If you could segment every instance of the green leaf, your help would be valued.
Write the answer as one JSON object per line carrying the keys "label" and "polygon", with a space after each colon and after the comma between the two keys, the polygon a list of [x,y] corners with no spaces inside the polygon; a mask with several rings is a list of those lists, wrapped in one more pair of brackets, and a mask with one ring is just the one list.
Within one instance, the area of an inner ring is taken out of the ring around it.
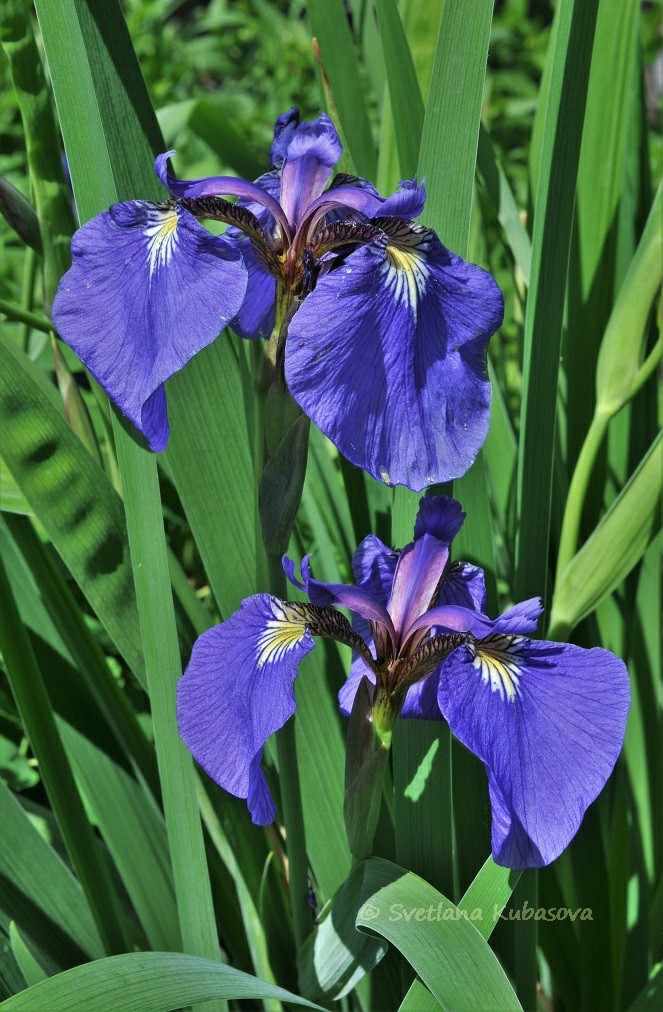
{"label": "green leaf", "polygon": [[378,933],[396,946],[440,1004],[445,1008],[500,1009],[521,1009],[516,996],[495,955],[468,918],[439,892],[419,877],[387,862],[373,860],[367,863],[374,889],[370,898],[359,911],[356,927]]}
{"label": "green leaf", "polygon": [[44,261],[44,282],[45,302],[48,311],[60,278],[70,263],[69,242],[74,226],[70,196],[65,180],[60,154],[60,147],[49,94],[39,52],[34,37],[27,5],[21,0],[5,0],[0,38],[8,59],[21,113],[31,180],[39,222]]}
{"label": "green leaf", "polygon": [[419,176],[426,179],[427,199],[424,217],[427,225],[437,231],[445,245],[461,255],[467,255],[470,230],[470,220],[480,121],[480,114],[493,10],[493,0],[445,0],[424,122],[419,159]]}
{"label": "green leaf", "polygon": [[107,952],[124,951],[125,943],[109,875],[102,858],[98,842],[86,817],[56,725],[50,701],[30,643],[22,623],[3,564],[0,559],[0,589],[4,603],[0,613],[0,647],[8,673],[10,685],[22,723],[40,768],[40,773],[74,866],[83,888],[98,930]]}
{"label": "green leaf", "polygon": [[19,487],[4,461],[0,457],[0,510],[3,512],[14,513],[29,516],[34,516],[34,512]]}
{"label": "green leaf", "polygon": [[309,0],[307,7],[312,35],[317,38],[320,49],[323,67],[329,81],[333,103],[340,119],[341,129],[356,171],[362,178],[375,179],[377,162],[366,104],[364,100],[365,88],[360,74],[355,46],[342,0]]}
{"label": "green leaf", "polygon": [[287,991],[227,966],[203,958],[176,953],[141,952],[118,956],[93,962],[57,975],[8,999],[3,1005],[3,1012],[20,1012],[39,1008],[70,1012],[86,1008],[101,1012],[164,1012],[215,999],[229,1000],[271,998],[314,1009],[319,1007]]}
{"label": "green leaf", "polygon": [[459,904],[459,909],[463,910],[470,916],[473,912],[481,911],[481,917],[472,917],[471,921],[484,938],[489,938],[522,873],[495,864],[492,858],[488,858],[468,888]]}
{"label": "green leaf", "polygon": [[0,779],[0,820],[2,824],[3,844],[0,850],[0,876],[2,883],[0,905],[7,915],[16,922],[23,936],[45,954],[57,969],[67,968],[83,958],[99,958],[103,953],[103,947],[79,882],[33,825],[18,801]]}
{"label": "green leaf", "polygon": [[363,862],[355,867],[339,890],[320,913],[314,932],[307,939],[298,956],[299,982],[303,992],[314,1000],[339,1000],[355,988],[361,979],[375,967],[385,955],[388,947],[384,941],[358,933],[355,926],[360,909],[370,898],[375,888],[371,862]]}
{"label": "green leaf", "polygon": [[[598,352],[610,314],[618,281],[616,266],[618,236],[617,219],[621,217],[620,204],[624,191],[625,158],[628,152],[629,121],[632,115],[631,95],[632,81],[636,72],[639,43],[640,3],[636,0],[600,0],[589,77],[577,178],[574,226],[568,270],[568,303],[562,362],[566,383],[565,411],[566,416],[564,456],[570,470],[574,464],[593,413],[594,399],[587,387],[587,378],[595,374]],[[601,501],[597,491],[589,517],[596,516]],[[628,377],[631,371],[624,359],[624,376]],[[627,355],[633,343],[629,341],[622,351]],[[607,171],[596,172],[598,165],[607,166]]]}
{"label": "green leaf", "polygon": [[[160,142],[159,132],[119,4],[115,3],[39,0],[37,7],[80,217],[83,222],[115,201],[144,194],[148,196],[160,190],[151,173],[152,152]],[[175,887],[183,944],[188,951],[217,958],[218,941],[196,795],[193,761],[179,738],[176,722],[176,685],[181,669],[155,458],[139,447],[114,416],[114,433],[124,495],[133,572],[143,645]]]}
{"label": "green leaf", "polygon": [[556,588],[551,610],[551,624],[550,635],[561,640],[608,595],[617,587],[640,560],[660,525],[661,470],[660,459],[663,436],[659,434],[630,480],[584,545],[563,572]]}
{"label": "green leaf", "polygon": [[256,497],[249,432],[246,419],[238,354],[238,342],[226,332],[169,381],[168,390],[171,436],[165,458],[180,496],[193,536],[200,552],[215,599],[223,616],[228,616],[238,607],[241,600],[256,591],[256,527],[254,523]]}
{"label": "green leaf", "polygon": [[395,136],[399,157],[400,171],[403,178],[410,179],[416,173],[422,129],[424,120],[424,107],[414,65],[396,1],[392,0],[375,0],[380,36],[385,64]]}
{"label": "green leaf", "polygon": [[30,986],[39,982],[47,977],[47,973],[34,956],[29,946],[22,936],[14,921],[10,922],[10,940],[13,953],[27,983]]}
{"label": "green leaf", "polygon": [[[639,379],[646,345],[651,308],[660,285],[660,266],[663,254],[663,231],[660,226],[663,207],[663,186],[660,185],[638,247],[618,293],[599,351],[596,375],[597,411],[612,415],[640,388]],[[656,361],[654,349],[654,367]]]}
{"label": "green leaf", "polygon": [[[90,629],[55,561],[54,553],[41,541],[30,522],[14,517],[7,517],[6,525],[29,570],[25,583],[29,585],[23,595],[23,606],[33,610],[39,605],[46,614],[30,625],[41,639],[48,638],[52,645],[75,670],[79,684],[76,693],[79,709],[83,706],[83,685],[89,691],[95,724],[99,726],[99,714],[104,717],[128,763],[144,778],[156,798],[159,790],[154,751],[125,692],[111,671],[96,638]],[[47,685],[51,694],[54,683],[47,671]],[[66,719],[69,714],[58,709],[56,698],[56,708]],[[21,611],[22,601],[17,596],[17,602]]]}
{"label": "green leaf", "polygon": [[409,989],[399,1008],[398,1012],[435,1012],[443,1007],[419,980],[415,979]]}
{"label": "green leaf", "polygon": [[520,213],[504,170],[495,153],[490,135],[482,125],[479,134],[477,165],[499,222],[502,227],[505,238],[526,285],[529,284],[531,261],[531,241],[521,219]]}
{"label": "green leaf", "polygon": [[663,962],[659,962],[652,968],[647,983],[638,997],[629,1007],[628,1012],[653,1012],[660,1007],[663,996]]}
{"label": "green leaf", "polygon": [[58,723],[81,795],[108,848],[152,948],[178,951],[181,946],[169,853],[163,818],[151,796],[124,770],[73,728],[64,722]]}
{"label": "green leaf", "polygon": [[0,176],[0,211],[21,240],[28,245],[37,253],[42,253],[42,246],[39,222],[36,212],[28,200],[6,179]]}
{"label": "green leaf", "polygon": [[598,0],[559,0],[557,19],[535,206],[531,274],[525,322],[525,339],[517,495],[518,509],[515,599],[519,600],[545,592],[547,569],[556,409],[562,329],[576,181]]}
{"label": "green leaf", "polygon": [[138,679],[145,680],[126,530],[121,500],[102,471],[89,455],[56,406],[57,391],[48,394],[35,380],[26,360],[0,342],[0,422],[4,460],[30,507],[43,525],[51,541],[110,636]]}

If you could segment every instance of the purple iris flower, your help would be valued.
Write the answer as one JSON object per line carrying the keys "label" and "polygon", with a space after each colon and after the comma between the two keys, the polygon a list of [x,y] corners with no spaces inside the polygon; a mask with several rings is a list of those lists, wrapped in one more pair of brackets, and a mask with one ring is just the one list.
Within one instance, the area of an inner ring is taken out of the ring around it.
{"label": "purple iris flower", "polygon": [[[164,382],[230,324],[244,338],[267,337],[287,317],[284,369],[289,390],[302,409],[350,460],[380,480],[417,489],[460,476],[470,467],[486,437],[491,391],[486,368],[487,344],[503,318],[503,298],[491,275],[447,250],[432,231],[414,222],[424,207],[425,191],[416,181],[402,182],[398,191],[385,200],[368,181],[332,172],[343,150],[329,116],[302,123],[295,107],[277,119],[269,171],[252,183],[226,175],[182,182],[167,172],[168,153],[156,158],[156,173],[174,199],[159,203],[133,201],[117,204],[85,224],[74,236],[72,267],[62,279],[52,312],[56,328],[156,452],[165,449],[169,435]],[[222,237],[213,236],[199,223],[208,218],[231,225]],[[233,205],[221,195],[238,197]]]}
{"label": "purple iris flower", "polygon": [[[222,788],[247,800],[255,824],[267,824],[274,818],[275,808],[260,764],[265,741],[295,713],[294,683],[301,660],[314,648],[314,636],[329,637],[352,647],[357,656],[340,697],[341,711],[349,713],[360,681],[367,677],[373,697],[373,723],[377,736],[388,745],[395,716],[447,721],[454,734],[485,763],[492,810],[492,849],[495,862],[513,868],[538,867],[553,861],[575,836],[586,809],[605,785],[623,744],[630,697],[628,676],[624,663],[606,650],[531,639],[541,612],[539,598],[517,604],[494,621],[485,615],[484,573],[472,565],[450,562],[450,546],[465,517],[454,499],[428,496],[421,500],[412,543],[395,553],[374,536],[366,537],[354,555],[355,586],[322,583],[311,577],[307,557],[302,564],[302,582],[296,579],[293,562],[283,559],[287,577],[307,593],[311,604],[286,602],[264,593],[247,599],[230,619],[200,636],[178,688],[178,719],[181,736],[196,759]],[[337,607],[349,608],[355,619],[353,628]]]}

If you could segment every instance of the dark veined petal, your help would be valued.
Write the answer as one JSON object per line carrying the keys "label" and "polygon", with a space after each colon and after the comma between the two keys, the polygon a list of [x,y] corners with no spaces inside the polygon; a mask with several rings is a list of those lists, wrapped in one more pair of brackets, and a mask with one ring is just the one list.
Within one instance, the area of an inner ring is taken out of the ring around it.
{"label": "dark veined petal", "polygon": [[440,589],[438,600],[438,605],[458,605],[484,614],[486,605],[486,590],[484,573],[480,568],[466,563],[454,563],[445,574]]}
{"label": "dark veined petal", "polygon": [[213,341],[239,309],[246,289],[246,271],[240,253],[223,240],[210,234],[187,212],[175,206],[138,201],[116,204],[84,225],[72,240],[72,266],[61,280],[52,311],[56,328],[117,405],[147,439],[153,451],[164,450],[169,436],[163,384],[198,352]]}
{"label": "dark veined petal", "polygon": [[[241,337],[248,339],[269,338],[274,327],[276,294],[276,280],[265,268],[256,255],[251,240],[240,229],[231,226],[226,231],[223,237],[241,252],[248,274],[246,294],[239,312],[230,325]],[[272,217],[268,209],[254,201],[240,198],[236,203],[245,207],[255,215],[263,229],[269,236],[273,223]],[[276,172],[269,172],[255,180],[255,184],[277,201],[280,194],[280,174]]]}
{"label": "dark veined petal", "polygon": [[230,793],[247,800],[254,823],[265,826],[274,820],[275,808],[260,764],[265,743],[295,713],[296,705],[293,687],[300,661],[314,648],[314,642],[302,618],[301,609],[293,610],[288,603],[266,594],[261,594],[244,601],[240,609],[225,622],[207,631],[196,641],[189,664],[178,685],[177,716],[180,734],[190,752],[213,780]]}
{"label": "dark veined petal", "polygon": [[196,198],[210,196],[235,196],[257,204],[268,209],[271,214],[283,229],[285,235],[290,238],[290,229],[285,215],[279,203],[264,189],[254,183],[232,176],[205,177],[189,180],[179,180],[168,171],[167,165],[168,159],[176,153],[172,150],[156,156],[155,165],[155,173],[169,192],[177,198]]}
{"label": "dark veined petal", "polygon": [[455,735],[486,764],[492,809],[492,849],[495,862],[511,868],[541,867],[553,861],[565,848],[578,830],[588,805],[597,797],[610,775],[623,744],[630,697],[628,675],[624,663],[604,649],[585,650],[575,646],[494,633],[481,641],[458,648],[441,664],[437,703]]}
{"label": "dark veined petal", "polygon": [[417,492],[428,485],[460,477],[472,464],[487,434],[491,393],[486,364],[487,341],[503,320],[503,299],[490,274],[447,251],[429,229],[401,222],[393,226],[393,218],[389,243],[371,243],[353,252],[342,265],[321,277],[292,320],[286,347],[286,375],[289,388],[302,408],[349,460],[383,482],[406,485]]}
{"label": "dark veined petal", "polygon": [[392,621],[384,606],[368,591],[361,586],[327,583],[314,579],[310,574],[307,555],[302,561],[302,583],[295,578],[294,564],[286,556],[283,560],[284,571],[291,582],[307,593],[312,604],[321,607],[339,607],[346,608],[370,622],[374,622],[385,628],[393,642],[395,637]]}
{"label": "dark veined petal", "polygon": [[322,113],[316,120],[298,124],[290,134],[281,171],[281,204],[293,229],[297,226],[309,206],[323,191],[332,174],[333,167],[341,157],[342,147],[340,139],[332,121],[328,115]]}

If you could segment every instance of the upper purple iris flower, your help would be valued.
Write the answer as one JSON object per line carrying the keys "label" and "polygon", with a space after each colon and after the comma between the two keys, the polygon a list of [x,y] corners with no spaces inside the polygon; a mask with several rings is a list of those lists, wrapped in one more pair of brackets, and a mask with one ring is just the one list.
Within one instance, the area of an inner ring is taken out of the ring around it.
{"label": "upper purple iris flower", "polygon": [[[293,307],[285,349],[285,377],[294,399],[347,458],[380,480],[417,489],[461,476],[471,466],[486,436],[491,401],[486,362],[488,340],[503,321],[503,299],[492,276],[445,249],[433,231],[413,222],[424,207],[425,191],[416,181],[402,183],[397,193],[385,199],[365,180],[331,172],[343,152],[339,137],[328,115],[303,124],[295,107],[277,120],[271,152],[271,170],[253,183],[226,176],[177,181],[167,170],[168,153],[157,158],[155,171],[174,199],[166,202],[133,201],[117,204],[85,224],[73,237],[73,266],[62,279],[52,313],[57,330],[156,451],[164,450],[169,436],[164,383],[229,323],[243,338],[269,337],[276,320]],[[231,226],[222,237],[213,236],[199,222],[204,219],[222,220]],[[220,195],[238,197],[233,205]]]}
{"label": "upper purple iris flower", "polygon": [[[518,604],[493,621],[485,615],[484,573],[474,566],[450,562],[450,546],[465,517],[454,499],[428,496],[421,500],[413,541],[397,554],[372,535],[362,541],[353,558],[357,586],[326,584],[311,578],[307,558],[302,562],[302,583],[295,578],[293,562],[283,559],[287,577],[307,593],[311,604],[286,602],[264,593],[247,599],[232,617],[199,637],[178,688],[178,723],[186,745],[213,779],[231,793],[247,799],[254,822],[267,825],[276,813],[261,766],[264,743],[295,713],[293,685],[300,661],[314,648],[313,635],[329,637],[351,646],[358,655],[340,695],[341,710],[348,714],[361,679],[368,677],[373,695],[373,721],[377,735],[388,743],[395,716],[446,720],[457,737],[483,761],[487,770],[492,813],[492,849],[495,862],[513,868],[538,867],[555,860],[577,832],[585,811],[607,782],[623,743],[630,698],[628,673],[623,662],[605,650],[531,639],[542,609],[538,598]],[[355,616],[354,629],[336,607],[349,608]]]}

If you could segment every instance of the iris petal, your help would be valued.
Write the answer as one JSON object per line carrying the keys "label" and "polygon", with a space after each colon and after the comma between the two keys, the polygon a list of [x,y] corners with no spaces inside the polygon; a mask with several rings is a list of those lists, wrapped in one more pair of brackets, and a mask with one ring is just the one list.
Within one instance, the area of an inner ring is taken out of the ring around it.
{"label": "iris petal", "polygon": [[303,409],[348,459],[380,480],[420,490],[428,485],[460,477],[472,464],[484,440],[489,422],[490,388],[485,360],[488,341],[503,319],[503,300],[491,275],[447,251],[431,231],[401,223],[402,232],[387,244],[371,243],[352,253],[341,266],[321,277],[292,320],[286,348],[286,375],[290,391]]}
{"label": "iris petal", "polygon": [[403,549],[396,567],[388,608],[397,630],[404,633],[416,618],[424,612],[432,603],[449,557],[449,550],[451,543],[463,524],[465,516],[458,501],[446,496],[426,496],[421,499],[415,526],[415,540]]}
{"label": "iris petal", "polygon": [[156,157],[155,164],[155,173],[169,192],[177,198],[195,198],[209,196],[234,196],[255,202],[268,209],[275,219],[282,227],[286,236],[290,237],[289,225],[280,204],[263,189],[259,186],[237,177],[225,176],[204,177],[190,180],[179,180],[168,171],[167,165],[168,159],[176,153],[171,150]]}
{"label": "iris petal", "polygon": [[288,146],[293,137],[300,120],[298,107],[294,106],[278,117],[275,124],[273,139],[270,149],[270,169],[276,169],[280,168],[285,158]]}
{"label": "iris petal", "polygon": [[341,157],[342,151],[341,141],[330,117],[322,113],[317,119],[311,122],[299,123],[291,134],[286,149],[281,172],[282,183],[281,192],[281,204],[294,230],[311,203],[321,194],[331,176],[333,167]]}
{"label": "iris petal", "polygon": [[442,664],[438,692],[439,707],[455,735],[486,764],[493,813],[492,848],[495,862],[511,868],[539,867],[548,864],[563,851],[577,831],[588,805],[597,797],[611,773],[623,743],[629,704],[629,679],[624,663],[604,649],[585,650],[580,647],[495,633],[473,647],[461,646]]}
{"label": "iris petal", "polygon": [[[223,237],[241,253],[248,275],[246,294],[241,307],[231,326],[239,336],[248,339],[269,338],[274,327],[276,298],[276,280],[265,268],[255,254],[251,240],[238,228],[230,225]],[[245,207],[255,215],[264,230],[269,235],[273,222],[270,212],[263,206],[254,201],[241,198],[236,203]],[[277,201],[280,194],[280,176],[278,172],[271,171],[255,180],[255,184]]]}
{"label": "iris petal", "polygon": [[136,201],[116,204],[78,229],[72,242],[72,266],[61,281],[53,307],[53,318],[58,331],[117,405],[147,439],[153,451],[163,450],[169,438],[164,383],[200,350],[213,341],[239,309],[246,289],[246,271],[240,254],[221,238],[209,234],[189,213],[177,207]]}
{"label": "iris petal", "polygon": [[197,640],[188,666],[178,685],[177,716],[180,733],[187,747],[212,779],[230,793],[247,800],[254,823],[265,826],[274,820],[275,808],[260,764],[265,743],[295,713],[296,703],[293,687],[299,663],[315,646],[300,617],[289,611],[288,604],[266,594],[261,594],[244,601],[240,610],[224,623],[209,630]]}

